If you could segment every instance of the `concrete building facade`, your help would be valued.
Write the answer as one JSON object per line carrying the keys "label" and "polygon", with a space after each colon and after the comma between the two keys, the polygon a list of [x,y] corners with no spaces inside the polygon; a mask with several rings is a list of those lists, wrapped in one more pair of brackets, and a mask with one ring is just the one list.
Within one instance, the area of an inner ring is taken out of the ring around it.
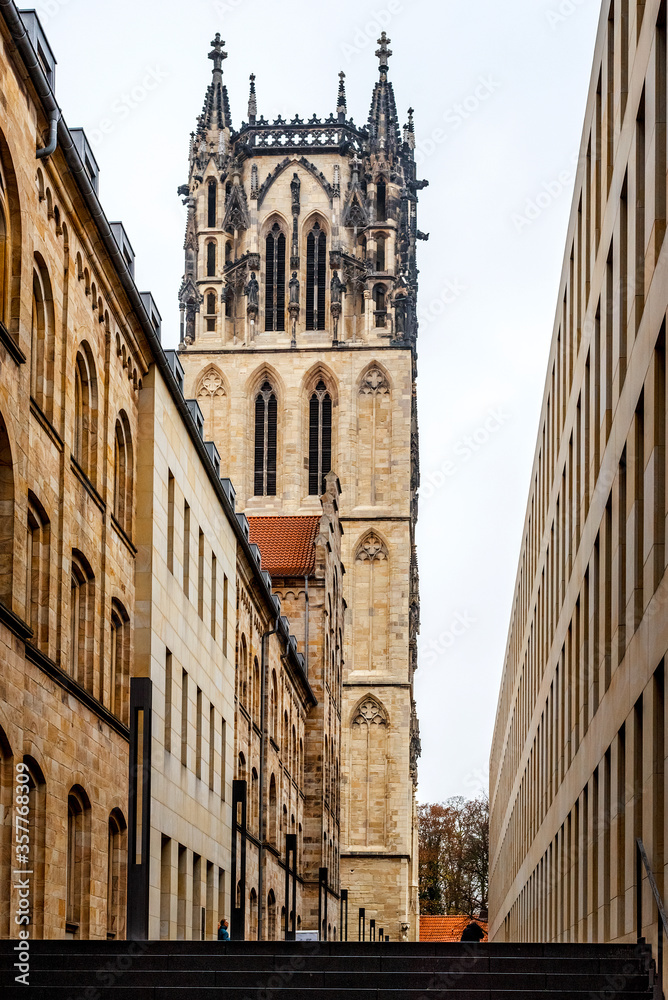
{"label": "concrete building facade", "polygon": [[[660,892],[665,888],[666,800],[665,673],[668,636],[666,553],[666,314],[668,307],[668,253],[666,249],[666,3],[605,0],[602,8],[535,458],[491,757],[490,939],[502,940],[634,941],[636,930],[636,837],[643,840]],[[639,921],[648,940],[656,938],[648,888]]]}
{"label": "concrete building facade", "polygon": [[[342,725],[332,764],[340,772],[340,835],[320,819],[320,867],[332,867],[328,846],[331,837],[335,870],[344,871],[352,913],[363,906],[392,939],[418,938],[416,785],[419,733],[413,693],[419,623],[419,593],[415,538],[419,473],[416,398],[417,279],[416,244],[426,236],[417,229],[417,194],[425,183],[416,178],[412,110],[402,134],[389,72],[389,38],[379,38],[379,73],[367,126],[361,130],[347,116],[345,74],[340,73],[336,111],[327,118],[270,122],[259,115],[255,76],[251,76],[247,122],[235,131],[222,69],[226,56],[219,34],[211,44],[212,77],[190,146],[188,180],[179,190],[188,209],[184,277],[179,296],[181,311],[180,359],[186,372],[187,393],[201,402],[207,436],[216,442],[226,474],[236,482],[238,506],[252,519],[320,517],[326,474],[335,469],[340,479],[341,558],[346,571],[341,585],[346,607],[341,647],[342,683],[333,700]],[[313,684],[326,689],[323,659]]]}

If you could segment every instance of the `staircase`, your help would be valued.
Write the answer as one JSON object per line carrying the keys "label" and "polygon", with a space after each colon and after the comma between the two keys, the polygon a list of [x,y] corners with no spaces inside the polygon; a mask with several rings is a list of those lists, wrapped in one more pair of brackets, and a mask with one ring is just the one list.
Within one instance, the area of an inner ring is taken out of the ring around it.
{"label": "staircase", "polygon": [[226,942],[122,942],[50,940],[30,942],[29,990],[14,982],[15,941],[0,941],[0,997],[25,997],[31,1000],[216,1000],[252,1000],[428,1000],[447,997],[452,1000],[543,1000],[636,1000],[655,997],[654,967],[649,946],[597,944],[462,944]]}

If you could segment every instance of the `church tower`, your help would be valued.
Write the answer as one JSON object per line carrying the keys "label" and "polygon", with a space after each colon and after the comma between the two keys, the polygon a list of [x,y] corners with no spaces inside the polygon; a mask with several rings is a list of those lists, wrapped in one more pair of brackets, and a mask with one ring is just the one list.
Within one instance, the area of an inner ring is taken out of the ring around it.
{"label": "church tower", "polygon": [[[309,679],[324,704],[330,743],[322,729],[307,736],[339,776],[334,814],[319,841],[336,849],[334,896],[348,889],[352,937],[359,906],[391,940],[418,939],[416,786],[420,741],[413,691],[419,624],[419,595],[415,540],[419,476],[416,395],[417,285],[416,243],[427,237],[417,229],[417,196],[426,183],[416,178],[412,108],[402,130],[389,77],[390,40],[382,32],[377,53],[379,74],[365,128],[348,118],[344,73],[340,73],[336,109],[329,117],[269,121],[259,115],[255,76],[251,74],[247,121],[234,129],[221,66],[226,56],[219,34],[212,44],[213,74],[190,146],[188,183],[179,188],[187,206],[184,279],[179,294],[181,313],[180,359],[186,372],[186,394],[198,401],[204,417],[206,438],[217,443],[223,474],[234,481],[238,510],[253,518],[305,519],[321,514],[330,471],[338,475],[345,616],[335,648],[309,660]],[[343,664],[340,673],[321,661],[330,656]]]}

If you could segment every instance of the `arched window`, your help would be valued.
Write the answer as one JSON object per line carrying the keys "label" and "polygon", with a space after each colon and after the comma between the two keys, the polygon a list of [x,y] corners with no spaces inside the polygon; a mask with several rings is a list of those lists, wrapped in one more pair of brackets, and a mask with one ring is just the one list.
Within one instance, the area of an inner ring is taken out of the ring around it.
{"label": "arched window", "polygon": [[33,493],[28,493],[28,513],[26,563],[26,619],[33,631],[33,644],[48,655],[49,600],[50,580],[50,523],[45,511]]}
{"label": "arched window", "polygon": [[40,408],[50,417],[53,415],[55,326],[51,286],[46,267],[40,256],[35,254],[35,265],[33,273],[32,322],[31,329],[31,395]]}
{"label": "arched window", "polygon": [[374,289],[375,323],[376,328],[384,328],[386,325],[386,316],[387,312],[386,303],[386,291],[384,285],[377,285]]}
{"label": "arched window", "polygon": [[70,671],[73,678],[91,692],[93,687],[94,608],[95,596],[95,588],[94,577],[90,565],[82,554],[76,550],[72,553],[70,620]]}
{"label": "arched window", "polygon": [[211,291],[206,294],[206,316],[205,314],[206,328],[206,332],[215,332],[216,328],[216,322],[217,306],[216,293]]}
{"label": "arched window", "polygon": [[266,238],[265,308],[265,331],[285,331],[285,313],[286,237],[276,222]]}
{"label": "arched window", "polygon": [[258,824],[259,814],[259,776],[256,768],[254,767],[251,772],[251,777],[250,800],[248,805],[250,820],[249,824],[253,832],[259,836]]}
{"label": "arched window", "polygon": [[82,470],[95,485],[96,478],[97,456],[97,419],[98,409],[96,372],[91,350],[87,343],[83,343],[77,353],[75,367],[74,457]]}
{"label": "arched window", "polygon": [[10,913],[11,908],[9,904],[14,880],[12,873],[14,868],[19,866],[15,862],[23,852],[30,857],[29,850],[25,851],[18,845],[13,845],[13,831],[11,821],[14,786],[21,783],[23,779],[16,780],[19,769],[15,770],[16,762],[13,757],[12,750],[4,730],[0,725],[0,812],[6,819],[0,823],[0,899],[4,900],[0,908],[0,935],[4,939],[9,938],[10,926],[14,927],[13,920],[14,915]]}
{"label": "arched window", "polygon": [[133,449],[129,421],[126,412],[122,410],[116,422],[115,433],[114,468],[114,514],[121,527],[128,536],[132,537],[133,507]]}
{"label": "arched window", "polygon": [[32,934],[36,937],[43,937],[45,890],[45,864],[46,858],[45,849],[46,827],[46,783],[42,770],[32,757],[24,756],[23,761],[28,779],[28,831],[30,850],[29,855],[30,863],[27,867],[25,877],[29,879],[30,886],[31,918]]}
{"label": "arched window", "polygon": [[225,263],[227,264],[231,262],[232,254],[232,243],[228,240],[225,245]]}
{"label": "arched window", "polygon": [[277,719],[278,711],[277,680],[275,671],[272,671],[272,676],[270,694],[269,719],[269,729],[271,738],[277,743]]}
{"label": "arched window", "polygon": [[90,893],[90,802],[84,790],[77,785],[70,790],[68,797],[68,824],[66,870],[66,934],[71,937],[84,938],[88,937]]}
{"label": "arched window", "polygon": [[250,925],[249,940],[256,940],[258,932],[258,904],[257,893],[254,887],[250,892],[250,905],[249,909]]}
{"label": "arched window", "polygon": [[325,330],[326,310],[326,279],[327,271],[326,248],[326,235],[317,221],[307,238],[307,277],[306,300],[306,330]]}
{"label": "arched window", "polygon": [[270,779],[269,798],[269,827],[267,833],[267,839],[271,845],[276,846],[277,840],[277,823],[278,819],[277,810],[277,793],[275,776],[272,774]]}
{"label": "arched window", "polygon": [[120,940],[125,938],[126,879],[127,825],[120,809],[114,809],[110,815],[108,826],[108,871],[107,894],[107,940],[115,939]]}
{"label": "arched window", "polygon": [[376,217],[377,221],[382,222],[386,220],[386,184],[384,180],[378,180],[376,188]]}
{"label": "arched window", "polygon": [[239,684],[239,697],[241,702],[244,706],[249,707],[248,702],[248,657],[246,637],[242,634],[240,646],[240,661]]}
{"label": "arched window", "polygon": [[265,380],[255,400],[255,456],[254,479],[254,496],[275,496],[277,480],[277,398],[272,386],[269,382]]}
{"label": "arched window", "polygon": [[4,420],[0,414],[0,599],[10,611],[12,607],[13,581],[14,523],[14,485],[13,462],[9,440]]}
{"label": "arched window", "polygon": [[253,713],[254,719],[259,725],[260,715],[261,684],[259,663],[257,657],[254,659],[253,672]]}
{"label": "arched window", "polygon": [[111,616],[111,638],[109,700],[110,711],[128,726],[129,722],[129,688],[130,666],[130,625],[129,616],[126,610],[120,602],[115,599],[112,601]]}
{"label": "arched window", "polygon": [[210,228],[216,228],[217,200],[216,180],[210,180],[207,187],[207,226]]}
{"label": "arched window", "polygon": [[2,181],[2,174],[0,171],[0,322],[6,323],[6,304],[9,281],[9,237],[7,219],[7,215],[5,205],[5,193]]}
{"label": "arched window", "polygon": [[382,234],[378,234],[376,240],[376,272],[383,273],[386,269],[386,237]]}
{"label": "arched window", "polygon": [[213,240],[207,243],[207,276],[215,277],[216,273],[216,242]]}
{"label": "arched window", "polygon": [[238,780],[242,781],[246,781],[247,777],[246,770],[246,761],[243,752],[240,752],[238,756]]}
{"label": "arched window", "polygon": [[291,773],[293,780],[297,781],[297,748],[296,731],[294,725],[292,727],[292,738],[291,747],[292,751],[291,758]]}
{"label": "arched window", "polygon": [[235,311],[235,298],[233,290],[228,286],[225,291],[225,318],[233,318]]}
{"label": "arched window", "polygon": [[332,400],[324,381],[320,380],[310,399],[309,420],[309,495],[321,496],[325,491],[325,477],[331,470],[332,444]]}
{"label": "arched window", "polygon": [[275,895],[273,889],[268,892],[267,903],[268,931],[268,940],[272,941],[277,939],[277,907]]}

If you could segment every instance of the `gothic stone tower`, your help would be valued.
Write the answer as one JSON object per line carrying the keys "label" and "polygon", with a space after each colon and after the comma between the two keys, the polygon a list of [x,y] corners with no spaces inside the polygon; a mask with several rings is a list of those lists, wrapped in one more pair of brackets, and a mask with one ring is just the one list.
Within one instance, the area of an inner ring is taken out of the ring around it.
{"label": "gothic stone tower", "polygon": [[[333,837],[340,849],[340,888],[348,888],[352,926],[361,905],[393,941],[418,935],[416,789],[419,734],[413,692],[419,613],[418,575],[415,546],[418,476],[418,437],[415,394],[417,263],[417,192],[427,183],[416,179],[412,110],[402,133],[388,76],[389,41],[383,32],[378,46],[379,72],[366,128],[358,128],[347,116],[344,74],[340,74],[336,113],[324,118],[267,121],[257,114],[255,77],[251,75],[248,121],[234,130],[221,66],[226,56],[219,34],[212,44],[213,77],[190,146],[188,183],[179,188],[188,209],[185,273],[181,290],[181,354],[188,395],[198,400],[204,415],[206,437],[217,444],[224,474],[235,482],[238,508],[250,517],[319,515],[329,469],[339,475],[345,602],[342,683],[328,690],[327,715],[338,715],[341,739],[334,752],[340,767],[340,828]],[[325,663],[309,663],[310,676],[326,677]],[[308,740],[324,742],[323,733],[311,732]],[[325,844],[333,831],[321,831]]]}

